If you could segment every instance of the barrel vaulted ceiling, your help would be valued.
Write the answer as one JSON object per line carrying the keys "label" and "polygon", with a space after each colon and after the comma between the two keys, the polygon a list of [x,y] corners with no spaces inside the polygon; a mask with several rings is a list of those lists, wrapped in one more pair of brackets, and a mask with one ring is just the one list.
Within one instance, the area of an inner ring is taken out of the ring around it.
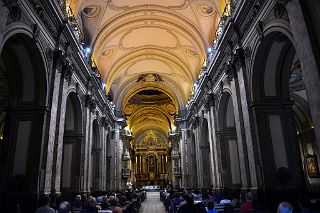
{"label": "barrel vaulted ceiling", "polygon": [[92,59],[97,66],[103,80],[106,84],[106,89],[111,95],[118,110],[122,110],[136,130],[138,132],[151,126],[157,126],[158,130],[172,129],[173,114],[186,104],[198,75],[201,67],[207,56],[207,50],[212,44],[217,26],[224,8],[228,0],[114,0],[69,0],[69,5],[82,28],[86,43],[92,50]]}

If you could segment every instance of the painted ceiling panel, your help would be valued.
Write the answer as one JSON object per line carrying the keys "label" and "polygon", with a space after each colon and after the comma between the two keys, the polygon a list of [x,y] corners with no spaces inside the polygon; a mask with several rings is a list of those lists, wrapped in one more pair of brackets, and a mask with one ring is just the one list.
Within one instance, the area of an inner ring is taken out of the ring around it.
{"label": "painted ceiling panel", "polygon": [[[220,17],[228,0],[95,0],[69,0],[69,4],[74,12],[77,20],[82,23],[86,38],[86,44],[93,50],[91,59],[95,62],[104,82],[108,93],[113,97],[116,109],[124,112],[131,130],[136,133],[148,131],[148,127],[161,132],[165,135],[173,126],[174,115],[185,106],[192,91],[194,82],[197,80],[201,67],[207,56],[207,48],[211,47]],[[149,94],[148,91],[158,91],[161,95]],[[161,99],[160,95],[167,97]]]}

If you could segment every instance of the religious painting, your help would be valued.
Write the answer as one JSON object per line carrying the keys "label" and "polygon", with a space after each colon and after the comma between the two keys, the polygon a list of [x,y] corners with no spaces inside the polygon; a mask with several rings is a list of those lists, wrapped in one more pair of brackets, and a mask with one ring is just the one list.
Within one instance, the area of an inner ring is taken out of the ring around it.
{"label": "religious painting", "polygon": [[309,177],[311,178],[315,178],[320,176],[319,171],[317,159],[317,157],[318,156],[314,155],[307,154],[305,157],[305,164],[307,171]]}

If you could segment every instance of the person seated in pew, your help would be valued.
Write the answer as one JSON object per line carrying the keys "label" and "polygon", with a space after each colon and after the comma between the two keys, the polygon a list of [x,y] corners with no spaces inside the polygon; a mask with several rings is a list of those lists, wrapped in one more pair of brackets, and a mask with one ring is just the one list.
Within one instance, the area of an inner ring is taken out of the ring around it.
{"label": "person seated in pew", "polygon": [[122,209],[118,206],[118,203],[119,201],[117,197],[112,197],[110,201],[110,207],[106,210],[110,210],[114,212],[112,213],[122,213]]}
{"label": "person seated in pew", "polygon": [[108,199],[108,197],[107,196],[103,196],[101,203],[101,209],[103,210],[107,210],[109,206]]}
{"label": "person seated in pew", "polygon": [[51,200],[49,196],[44,194],[39,198],[39,202],[40,206],[36,211],[35,213],[55,213],[55,210],[53,208],[49,207],[50,201]]}
{"label": "person seated in pew", "polygon": [[57,213],[71,213],[71,206],[69,202],[65,201],[61,202],[58,206],[57,211]]}
{"label": "person seated in pew", "polygon": [[254,211],[253,204],[253,196],[251,192],[248,192],[246,195],[246,202],[241,205],[240,207],[240,211],[243,212],[250,212]]}
{"label": "person seated in pew", "polygon": [[208,207],[206,207],[207,213],[217,213],[219,212],[215,209],[214,208],[214,202],[210,201],[208,203]]}
{"label": "person seated in pew", "polygon": [[194,212],[197,213],[207,213],[207,211],[204,204],[202,202],[198,202],[200,203],[195,204]]}
{"label": "person seated in pew", "polygon": [[187,194],[187,192],[184,197],[184,198],[186,202],[187,203],[181,206],[180,207],[177,212],[178,213],[194,213],[195,206],[194,203],[194,198],[191,194]]}
{"label": "person seated in pew", "polygon": [[81,210],[82,208],[82,206],[81,195],[76,195],[76,196],[73,202],[73,210]]}
{"label": "person seated in pew", "polygon": [[291,204],[287,202],[281,202],[278,207],[277,212],[278,213],[291,213],[293,212],[293,208]]}
{"label": "person seated in pew", "polygon": [[183,200],[179,195],[179,194],[176,190],[174,193],[174,197],[171,202],[171,208],[172,212],[171,210],[172,213],[176,213],[177,209],[177,207]]}
{"label": "person seated in pew", "polygon": [[225,204],[224,209],[224,213],[234,213],[234,207],[230,204]]}
{"label": "person seated in pew", "polygon": [[85,206],[85,210],[86,210],[85,212],[95,213],[99,211],[97,210],[100,210],[100,206],[98,205],[97,204],[96,199],[94,197],[90,196],[87,199],[86,203],[88,203]]}
{"label": "person seated in pew", "polygon": [[216,203],[220,203],[220,202],[223,198],[220,190],[217,190],[214,197],[214,202]]}

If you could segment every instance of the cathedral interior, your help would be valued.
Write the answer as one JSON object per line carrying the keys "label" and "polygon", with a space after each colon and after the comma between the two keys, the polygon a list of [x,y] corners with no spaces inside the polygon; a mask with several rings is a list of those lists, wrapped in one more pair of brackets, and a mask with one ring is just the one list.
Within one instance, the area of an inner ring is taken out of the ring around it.
{"label": "cathedral interior", "polygon": [[36,205],[38,195],[53,193],[72,196],[79,193],[124,189],[132,185],[138,188],[154,185],[164,188],[171,184],[180,188],[250,190],[256,195],[262,195],[267,203],[277,202],[289,194],[305,193],[316,196],[320,194],[320,96],[320,27],[320,2],[311,0],[86,0],[0,0],[0,210],[6,203],[4,197],[24,196],[29,199],[27,204],[20,200],[20,206]]}

